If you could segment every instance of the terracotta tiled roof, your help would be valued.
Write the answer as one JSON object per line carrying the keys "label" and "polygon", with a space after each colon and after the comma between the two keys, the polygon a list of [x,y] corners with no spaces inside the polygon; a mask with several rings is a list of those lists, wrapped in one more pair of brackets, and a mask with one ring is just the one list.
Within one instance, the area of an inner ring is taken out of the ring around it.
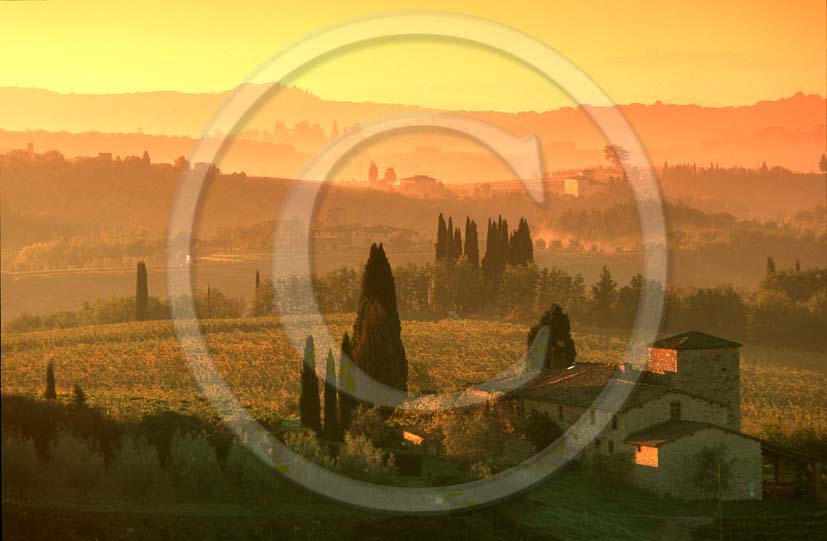
{"label": "terracotta tiled roof", "polygon": [[577,363],[568,369],[547,369],[538,374],[522,373],[474,386],[476,390],[491,393],[503,393],[510,397],[588,408],[594,407],[599,396],[609,385],[628,386],[624,392],[617,395],[626,397],[622,404],[613,407],[610,403],[604,403],[605,409],[616,409],[623,412],[670,393],[699,398],[711,403],[720,403],[674,388],[671,384],[671,378],[647,372],[618,372],[616,366],[597,363]]}
{"label": "terracotta tiled roof", "polygon": [[737,435],[758,441],[760,439],[727,428],[707,423],[682,420],[670,420],[649,427],[643,430],[629,436],[624,440],[627,444],[652,447],[658,447],[664,444],[694,433],[700,430],[709,428]]}
{"label": "terracotta tiled roof", "polygon": [[722,349],[737,348],[742,346],[742,344],[717,337],[696,331],[691,331],[685,333],[658,340],[650,344],[649,347],[665,349],[678,350],[709,349]]}
{"label": "terracotta tiled roof", "polygon": [[578,363],[567,369],[555,369],[545,370],[511,395],[521,398],[559,403],[589,408],[601,393],[615,371],[615,366],[593,363]]}

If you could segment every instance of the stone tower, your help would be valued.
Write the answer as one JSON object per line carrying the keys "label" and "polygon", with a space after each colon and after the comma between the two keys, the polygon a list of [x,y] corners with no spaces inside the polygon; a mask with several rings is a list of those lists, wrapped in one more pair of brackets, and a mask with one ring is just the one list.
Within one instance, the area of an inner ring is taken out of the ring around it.
{"label": "stone tower", "polygon": [[740,432],[740,363],[739,350],[741,344],[699,332],[692,331],[653,342],[649,347],[648,370],[655,373],[671,375],[671,386],[685,392],[728,407],[730,412],[727,427]]}

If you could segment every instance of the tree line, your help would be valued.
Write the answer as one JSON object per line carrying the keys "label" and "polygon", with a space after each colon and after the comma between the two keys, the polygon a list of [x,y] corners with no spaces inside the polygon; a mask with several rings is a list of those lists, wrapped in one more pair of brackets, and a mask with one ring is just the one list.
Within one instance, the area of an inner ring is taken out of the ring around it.
{"label": "tree line", "polygon": [[[634,324],[644,290],[664,298],[662,332],[678,332],[693,329],[761,344],[811,349],[826,347],[824,333],[818,330],[827,324],[827,269],[817,269],[780,271],[769,277],[754,291],[737,290],[730,285],[697,288],[667,287],[636,274],[625,284],[619,284],[607,266],[603,267],[597,281],[587,285],[582,275],[570,273],[557,267],[541,267],[533,263],[505,268],[493,296],[489,297],[484,273],[464,259],[455,263],[409,264],[394,269],[399,312],[406,319],[452,317],[504,317],[516,320],[537,320],[550,305],[557,304],[563,306],[577,326],[627,330]],[[311,286],[321,312],[346,312],[355,310],[358,302],[360,282],[354,269],[343,268],[324,275],[313,276],[310,281],[293,276],[263,282],[256,303],[259,315],[272,315],[275,301],[297,313],[313,309],[305,295]]]}
{"label": "tree line", "polygon": [[[603,268],[597,281],[587,285],[583,277],[556,267],[541,267],[533,263],[505,267],[492,295],[481,266],[476,266],[464,257],[457,261],[420,265],[410,264],[393,269],[398,314],[407,319],[435,319],[454,316],[471,317],[504,317],[517,320],[536,320],[552,303],[562,305],[577,326],[627,330],[634,324],[642,292],[646,288],[665,299],[662,332],[678,332],[695,329],[753,343],[818,350],[827,346],[827,338],[821,329],[827,326],[827,269],[776,269],[774,260],[768,260],[766,277],[755,291],[736,290],[730,285],[702,288],[665,287],[657,282],[648,282],[638,273],[626,284],[619,284],[607,266]],[[198,318],[262,317],[275,315],[276,301],[291,313],[310,312],[314,297],[322,313],[355,312],[359,307],[363,279],[354,268],[343,267],[335,271],[306,278],[292,275],[273,280],[261,280],[257,272],[252,304],[227,296],[215,288],[197,291],[192,299],[177,295],[171,302],[194,302]],[[136,279],[137,297],[113,297],[85,304],[80,310],[59,312],[46,316],[24,315],[5,323],[5,330],[14,332],[141,320],[170,319],[170,300],[148,295],[144,290],[142,273],[139,269]]]}

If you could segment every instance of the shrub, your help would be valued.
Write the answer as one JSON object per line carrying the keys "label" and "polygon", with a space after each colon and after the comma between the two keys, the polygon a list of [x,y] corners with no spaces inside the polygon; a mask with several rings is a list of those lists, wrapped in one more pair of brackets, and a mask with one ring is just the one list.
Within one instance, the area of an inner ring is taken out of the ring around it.
{"label": "shrub", "polygon": [[264,495],[273,495],[285,487],[279,477],[271,467],[256,456],[253,452],[253,447],[259,447],[272,453],[272,448],[264,435],[265,441],[261,441],[256,445],[249,443],[249,436],[244,435],[244,437],[233,440],[228,450],[224,465],[225,478],[243,490],[243,496],[250,500],[257,501]]}
{"label": "shrub", "polygon": [[37,485],[40,478],[40,465],[34,443],[32,439],[15,432],[3,437],[2,442],[2,452],[0,456],[2,460],[2,484],[4,491],[8,488],[24,491]]}
{"label": "shrub", "polygon": [[170,447],[169,468],[176,485],[190,495],[211,497],[216,495],[220,492],[222,478],[219,463],[214,449],[205,432],[186,434],[177,433],[173,436]]}
{"label": "shrub", "polygon": [[169,460],[171,443],[175,434],[185,435],[207,432],[209,427],[201,418],[170,411],[166,411],[144,416],[135,429],[136,436],[144,439],[157,449],[160,461],[162,466],[168,465]]}
{"label": "shrub", "polygon": [[504,434],[497,424],[496,420],[482,410],[478,410],[472,413],[458,412],[452,415],[446,416],[442,424],[443,444],[446,456],[450,458],[471,464],[475,462],[488,462],[493,458],[502,455],[504,440]]}
{"label": "shrub", "polygon": [[95,408],[77,408],[52,400],[34,400],[27,397],[11,395],[3,395],[1,404],[2,410],[0,417],[4,431],[18,431],[22,436],[32,438],[41,458],[46,458],[58,432],[60,426],[81,437],[94,441],[96,448],[102,452],[105,460],[109,461],[117,444],[121,431],[118,425]]}
{"label": "shrub", "polygon": [[596,452],[586,457],[583,462],[586,472],[596,480],[600,488],[606,492],[611,492],[622,487],[630,482],[633,470],[633,462],[631,454],[626,452],[617,451],[610,454],[600,452]]}
{"label": "shrub", "polygon": [[362,404],[353,415],[349,430],[347,431],[354,436],[363,436],[375,446],[380,447],[389,447],[397,444],[401,438],[398,432],[386,422],[379,407],[367,408]]}
{"label": "shrub", "polygon": [[533,409],[530,414],[519,420],[517,427],[521,434],[529,441],[534,444],[536,452],[539,452],[555,441],[562,435],[562,431],[558,425],[551,419],[547,413],[540,413]]}
{"label": "shrub", "polygon": [[307,459],[312,461],[321,466],[328,468],[333,468],[333,460],[327,449],[320,444],[318,439],[316,433],[309,429],[304,429],[297,432],[290,432],[285,435],[285,445],[293,451]]}
{"label": "shrub", "polygon": [[383,450],[376,448],[364,435],[353,435],[346,433],[344,443],[338,455],[337,466],[340,471],[352,477],[363,480],[375,482],[388,482],[396,472],[395,458],[392,453],[388,454],[387,461]]}
{"label": "shrub", "polygon": [[145,439],[138,437],[125,436],[121,439],[119,451],[115,456],[110,467],[109,478],[112,488],[126,496],[143,499],[151,493],[157,494],[167,481],[165,473],[161,468],[157,450],[154,446],[147,443]]}
{"label": "shrub", "polygon": [[57,486],[82,493],[98,487],[105,473],[104,459],[97,446],[94,442],[72,432],[67,427],[60,427],[54,440],[49,449],[49,460],[46,467],[47,479]]}
{"label": "shrub", "polygon": [[[698,489],[708,497],[714,497],[718,492],[719,486],[722,493],[726,493],[730,485],[736,460],[730,456],[730,452],[726,446],[722,444],[715,447],[704,447],[695,454],[695,468],[692,474],[692,482]],[[719,480],[719,470],[720,472],[720,483]]]}
{"label": "shrub", "polygon": [[495,473],[493,468],[491,464],[487,462],[483,461],[479,461],[472,464],[469,469],[469,474],[471,478],[476,479],[484,479],[492,477]]}

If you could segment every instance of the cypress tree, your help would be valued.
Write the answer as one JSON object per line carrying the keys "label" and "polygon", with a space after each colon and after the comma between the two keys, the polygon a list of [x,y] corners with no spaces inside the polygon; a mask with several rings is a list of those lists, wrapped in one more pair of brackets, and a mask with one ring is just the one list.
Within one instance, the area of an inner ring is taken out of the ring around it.
{"label": "cypress tree", "polygon": [[435,245],[435,259],[437,262],[447,258],[447,250],[448,246],[447,233],[447,229],[443,215],[440,213],[438,220],[437,241]]}
{"label": "cypress tree", "polygon": [[407,390],[408,369],[404,346],[401,339],[401,324],[398,312],[395,284],[390,265],[382,245],[372,244],[363,276],[362,288],[353,336],[353,358],[355,365],[375,380],[391,387],[401,390]]}
{"label": "cypress tree", "polygon": [[315,350],[313,336],[308,336],[306,340],[303,363],[301,373],[300,417],[302,426],[310,429],[317,433],[321,430],[319,389],[318,384],[318,379],[315,368]]}
{"label": "cypress tree", "polygon": [[79,385],[75,384],[73,388],[72,403],[77,407],[81,407],[86,406],[87,398],[85,393]]}
{"label": "cypress tree", "polygon": [[527,219],[524,219],[523,242],[524,242],[525,258],[528,263],[534,261],[534,247],[533,240],[531,236],[530,230]]}
{"label": "cypress tree", "polygon": [[531,261],[533,261],[533,245],[529,229],[527,220],[521,217],[517,230],[512,233],[509,239],[507,255],[507,263],[513,266],[525,266]]}
{"label": "cypress tree", "polygon": [[335,360],[332,352],[329,348],[326,363],[326,376],[324,386],[324,417],[323,434],[326,439],[331,440],[337,440],[340,438],[338,417],[338,410],[336,386],[336,375]]}
{"label": "cypress tree", "polygon": [[342,433],[349,428],[352,414],[357,405],[357,400],[347,391],[353,391],[355,387],[355,382],[353,370],[353,350],[351,340],[349,335],[346,331],[342,339],[339,362],[338,383],[338,425]]}
{"label": "cypress tree", "polygon": [[475,266],[479,266],[479,249],[476,223],[468,217],[466,221],[465,243],[464,254],[469,263]]}
{"label": "cypress tree", "polygon": [[446,230],[447,242],[446,257],[449,261],[453,261],[455,257],[454,236],[454,230],[453,226],[452,217],[448,218],[447,232]]}
{"label": "cypress tree", "polygon": [[[531,328],[527,337],[529,352],[529,363],[532,359],[531,353],[543,353],[540,368],[545,369],[564,369],[575,364],[576,350],[571,334],[570,322],[568,316],[558,304],[553,304],[551,308],[543,314],[538,323]],[[543,344],[535,343],[536,338],[544,327],[548,327],[548,336]]]}
{"label": "cypress tree", "polygon": [[481,265],[483,273],[486,282],[490,287],[496,280],[496,267],[497,235],[496,224],[489,218],[488,223],[486,243],[486,252],[482,260]]}
{"label": "cypress tree", "polygon": [[54,366],[52,362],[48,362],[46,370],[46,388],[44,394],[44,398],[50,400],[57,398],[56,389],[56,383],[55,379]]}
{"label": "cypress tree", "polygon": [[507,220],[503,219],[500,224],[498,254],[498,276],[501,276],[507,265],[509,233],[508,224]]}
{"label": "cypress tree", "polygon": [[255,279],[255,287],[253,305],[253,314],[255,318],[261,315],[260,304],[260,275],[258,270],[256,270]]}
{"label": "cypress tree", "polygon": [[460,229],[456,227],[454,234],[454,239],[453,243],[454,253],[452,259],[455,260],[459,260],[462,256],[463,247],[462,246],[462,238]]}
{"label": "cypress tree", "polygon": [[776,268],[774,260],[771,256],[767,259],[766,272],[767,276],[774,275],[776,272]]}
{"label": "cypress tree", "polygon": [[148,314],[148,294],[147,271],[145,262],[142,261],[137,264],[136,289],[136,294],[135,317],[136,321],[146,321]]}

